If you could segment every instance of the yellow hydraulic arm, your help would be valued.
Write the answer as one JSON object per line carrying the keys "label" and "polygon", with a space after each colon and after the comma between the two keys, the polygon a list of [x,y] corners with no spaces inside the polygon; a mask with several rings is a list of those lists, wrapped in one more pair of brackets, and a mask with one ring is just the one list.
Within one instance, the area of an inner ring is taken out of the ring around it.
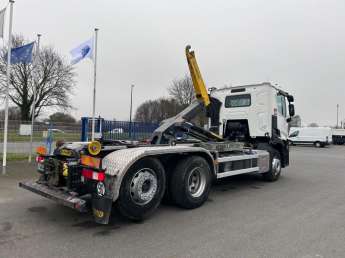
{"label": "yellow hydraulic arm", "polygon": [[194,88],[196,96],[199,102],[202,102],[206,108],[210,103],[210,99],[204,82],[201,74],[196,60],[194,51],[190,51],[191,47],[192,46],[188,45],[186,47],[186,56]]}
{"label": "yellow hydraulic arm", "polygon": [[[180,131],[192,136],[204,142],[219,142],[224,141],[224,139],[211,131],[199,127],[187,122],[191,120],[200,112],[208,112],[210,115],[212,127],[212,112],[214,108],[215,100],[209,97],[205,84],[203,80],[197,63],[195,57],[194,51],[190,51],[191,47],[187,45],[186,50],[186,56],[193,84],[194,89],[197,100],[192,101],[192,103],[179,113],[173,117],[164,120],[158,128],[153,133],[150,140],[151,144],[168,144],[172,139],[176,141],[175,133]],[[218,123],[219,117],[215,117],[216,125],[220,124]]]}

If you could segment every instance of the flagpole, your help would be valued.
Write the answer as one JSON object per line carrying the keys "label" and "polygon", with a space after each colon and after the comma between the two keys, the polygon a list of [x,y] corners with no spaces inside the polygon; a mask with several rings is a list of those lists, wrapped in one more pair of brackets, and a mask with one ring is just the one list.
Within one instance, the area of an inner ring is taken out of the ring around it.
{"label": "flagpole", "polygon": [[14,2],[15,1],[11,0],[9,1],[10,5],[10,13],[8,38],[7,69],[7,78],[5,102],[5,111],[4,132],[3,153],[3,165],[2,174],[6,174],[7,149],[8,123],[8,115],[9,95],[10,78],[11,70],[11,58],[12,38],[12,29],[13,9],[13,4]]}
{"label": "flagpole", "polygon": [[31,126],[30,145],[30,151],[29,158],[28,162],[31,163],[32,158],[33,140],[34,128],[35,108],[36,100],[36,96],[38,81],[38,71],[40,44],[40,40],[41,34],[37,34],[37,35],[36,56],[34,62],[35,62],[34,67],[34,76],[33,95],[33,100],[31,113],[32,117],[31,122]]}
{"label": "flagpole", "polygon": [[100,29],[96,28],[95,29],[95,38],[94,55],[94,75],[93,100],[92,120],[92,137],[91,135],[92,141],[94,141],[95,131],[95,113],[96,95],[96,80],[97,62],[97,48],[98,30]]}

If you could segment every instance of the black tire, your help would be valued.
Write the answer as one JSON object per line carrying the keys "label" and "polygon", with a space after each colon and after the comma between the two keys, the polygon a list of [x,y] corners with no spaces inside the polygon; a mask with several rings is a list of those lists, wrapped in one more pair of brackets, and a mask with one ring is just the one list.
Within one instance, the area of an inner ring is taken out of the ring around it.
{"label": "black tire", "polygon": [[[212,176],[211,171],[209,165],[205,159],[199,156],[190,156],[180,161],[177,165],[171,176],[170,185],[170,195],[172,200],[179,206],[183,208],[189,209],[193,209],[201,206],[208,198],[209,193],[211,188]],[[196,178],[199,178],[197,183]]]}
{"label": "black tire", "polygon": [[[278,180],[281,174],[281,169],[282,165],[281,156],[279,152],[271,146],[268,144],[264,144],[264,143],[258,145],[258,149],[265,150],[269,152],[270,156],[269,171],[262,174],[264,180],[269,182],[273,182]],[[277,165],[277,161],[278,159],[278,163]],[[278,168],[277,166],[278,164]]]}
{"label": "black tire", "polygon": [[318,141],[314,143],[314,146],[317,148],[321,148],[322,146],[321,142]]}
{"label": "black tire", "polygon": [[174,200],[172,199],[170,186],[171,178],[172,175],[176,167],[176,164],[174,167],[173,165],[169,167],[171,168],[166,169],[166,185],[165,192],[162,199],[161,203],[164,205],[171,205],[175,204]]}
{"label": "black tire", "polygon": [[[149,216],[159,205],[162,199],[165,189],[166,180],[164,168],[159,160],[154,158],[145,158],[135,163],[128,171],[124,177],[121,186],[117,202],[117,206],[120,212],[123,216],[132,220],[139,221]],[[134,193],[141,193],[147,190],[149,193],[154,193],[150,195],[145,196],[145,193],[139,195]],[[147,198],[141,198],[143,196],[147,197]],[[143,190],[145,186],[146,190]],[[146,196],[151,196],[150,198]]]}

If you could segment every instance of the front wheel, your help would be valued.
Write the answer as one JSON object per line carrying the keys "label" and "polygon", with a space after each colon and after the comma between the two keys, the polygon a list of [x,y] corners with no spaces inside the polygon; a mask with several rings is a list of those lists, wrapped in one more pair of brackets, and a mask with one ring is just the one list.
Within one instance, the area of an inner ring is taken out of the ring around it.
{"label": "front wheel", "polygon": [[274,148],[268,144],[266,143],[259,143],[258,145],[258,149],[262,150],[266,150],[269,154],[270,159],[269,170],[269,171],[262,174],[264,180],[267,181],[271,182],[276,181],[278,180],[281,174],[282,164],[281,156],[279,152]]}
{"label": "front wheel", "polygon": [[275,150],[271,150],[270,153],[270,170],[267,172],[262,174],[265,181],[273,182],[278,180],[281,174],[281,170],[282,166],[281,159],[279,152]]}
{"label": "front wheel", "polygon": [[212,176],[211,171],[209,165],[205,159],[201,157],[197,156],[192,156],[184,159],[178,163],[176,167],[171,176],[170,185],[170,189],[171,196],[173,200],[178,206],[189,209],[200,207],[208,198],[211,186],[211,180]]}
{"label": "front wheel", "polygon": [[159,206],[165,190],[165,171],[160,161],[154,158],[145,158],[135,163],[127,172],[123,179],[120,190],[119,197],[117,201],[117,206],[121,214],[126,217],[133,220],[141,220],[148,216]]}

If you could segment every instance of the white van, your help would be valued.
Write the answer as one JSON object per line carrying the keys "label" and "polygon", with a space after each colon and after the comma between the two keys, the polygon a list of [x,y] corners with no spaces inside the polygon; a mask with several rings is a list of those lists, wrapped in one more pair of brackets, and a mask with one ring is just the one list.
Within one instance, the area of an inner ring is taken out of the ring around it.
{"label": "white van", "polygon": [[332,129],[329,127],[299,127],[301,128],[295,127],[291,127],[289,136],[288,140],[290,144],[294,145],[295,144],[312,144],[316,147],[323,147],[331,143],[332,141]]}

